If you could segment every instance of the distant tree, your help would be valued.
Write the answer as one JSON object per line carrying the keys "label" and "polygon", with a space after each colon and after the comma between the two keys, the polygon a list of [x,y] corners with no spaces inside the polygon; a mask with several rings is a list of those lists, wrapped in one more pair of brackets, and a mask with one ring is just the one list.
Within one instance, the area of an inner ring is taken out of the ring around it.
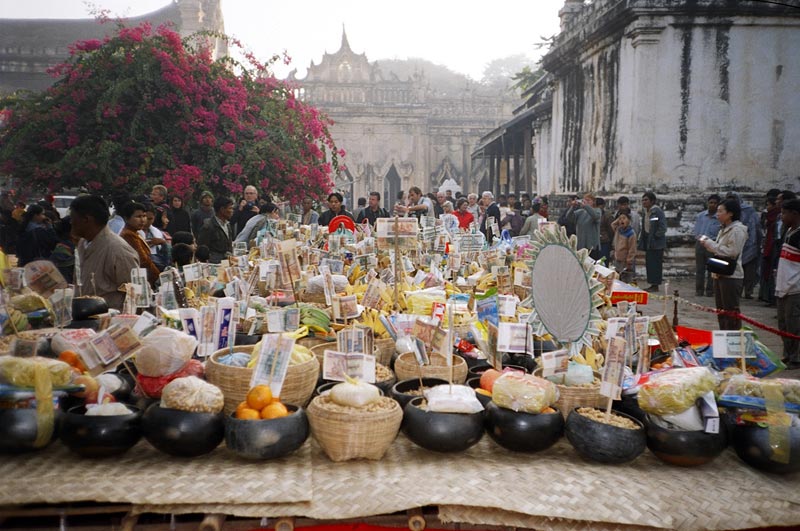
{"label": "distant tree", "polygon": [[495,59],[486,64],[483,71],[482,84],[498,88],[504,88],[508,87],[514,74],[519,72],[531,62],[530,58],[524,54],[515,54],[504,57]]}
{"label": "distant tree", "polygon": [[[148,24],[132,28],[119,24],[115,34],[100,40],[75,42],[68,60],[54,69],[55,85],[38,94],[14,95],[0,101],[0,172],[13,177],[32,190],[78,187],[105,194],[120,186],[135,193],[159,182],[185,197],[207,189],[230,195],[240,193],[247,184],[295,203],[307,195],[317,198],[325,196],[333,186],[331,174],[338,171],[338,152],[329,133],[330,119],[296,98],[292,87],[274,78],[268,66],[278,59],[276,55],[265,65],[246,53],[248,64],[240,64],[229,57],[213,60],[206,35],[185,39],[164,25],[153,32]],[[228,45],[242,47],[237,41],[228,38]]]}
{"label": "distant tree", "polygon": [[511,88],[514,89],[519,90],[520,93],[524,93],[528,89],[537,81],[547,73],[540,66],[536,70],[532,70],[531,67],[526,65],[522,70],[514,74],[510,79],[514,82]]}

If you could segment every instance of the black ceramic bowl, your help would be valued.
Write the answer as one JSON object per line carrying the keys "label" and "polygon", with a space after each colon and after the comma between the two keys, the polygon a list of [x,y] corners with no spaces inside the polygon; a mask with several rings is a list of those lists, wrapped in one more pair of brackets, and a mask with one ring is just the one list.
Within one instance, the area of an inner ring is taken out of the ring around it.
{"label": "black ceramic bowl", "polygon": [[480,376],[470,378],[466,381],[466,385],[476,390],[476,396],[485,409],[492,399],[491,395],[479,393],[477,391],[480,387]]}
{"label": "black ceramic bowl", "polygon": [[800,427],[789,427],[789,463],[781,463],[772,459],[774,451],[770,444],[769,435],[769,430],[753,424],[745,425],[736,425],[733,430],[732,444],[739,458],[752,467],[762,471],[777,474],[788,474],[800,471]]}
{"label": "black ceramic bowl", "polygon": [[469,373],[473,369],[477,371],[481,372],[486,369],[491,368],[491,366],[485,359],[470,357],[472,356],[460,355],[465,361],[467,365]]}
{"label": "black ceramic bowl", "polygon": [[85,406],[79,406],[70,409],[63,417],[60,437],[65,446],[75,453],[83,457],[108,457],[123,454],[135,445],[141,438],[141,410],[132,406],[125,406],[132,410],[132,414],[107,416],[87,416]]}
{"label": "black ceramic bowl", "polygon": [[565,433],[571,445],[583,458],[603,463],[618,464],[632,461],[642,453],[646,446],[646,434],[643,424],[633,417],[617,411],[613,412],[631,420],[638,425],[638,429],[626,429],[595,421],[578,413],[577,407],[570,412],[565,425]]}
{"label": "black ceramic bowl", "polygon": [[[420,382],[419,378],[414,378],[397,382],[390,390],[389,396],[397,401],[402,409],[415,397],[420,395],[407,394],[411,391],[419,390]],[[424,386],[428,388],[448,383],[446,380],[437,378],[423,378],[422,381]]]}
{"label": "black ceramic bowl", "polygon": [[224,438],[224,416],[222,412],[215,414],[209,413],[189,412],[180,410],[163,408],[158,404],[153,404],[145,412],[142,419],[142,428],[144,436],[152,446],[165,453],[180,457],[193,457],[207,454],[216,448]]}
{"label": "black ceramic bowl", "polygon": [[88,296],[84,296],[80,297],[74,297],[72,300],[72,314],[73,320],[78,321],[88,320],[93,315],[103,314],[108,312],[108,307],[107,303],[102,297]]}
{"label": "black ceramic bowl", "polygon": [[290,412],[288,416],[274,419],[256,420],[248,420],[236,419],[233,413],[225,419],[225,439],[227,447],[239,455],[248,459],[265,460],[278,458],[289,454],[301,447],[308,437],[309,433],[309,425],[305,410],[296,406],[286,405]]}
{"label": "black ceramic bowl", "polygon": [[662,427],[648,419],[646,423],[647,445],[653,454],[663,461],[674,465],[688,467],[703,465],[713,460],[721,454],[727,446],[727,435],[724,427],[720,427],[719,433],[715,434],[698,431],[675,430]]}
{"label": "black ceramic bowl", "polygon": [[486,363],[477,364],[468,368],[467,378],[479,377],[488,370],[494,368],[490,364]]}
{"label": "black ceramic bowl", "polygon": [[559,409],[554,413],[546,413],[534,414],[523,412],[516,412],[490,403],[486,409],[486,430],[492,439],[504,448],[518,452],[537,452],[549,448],[561,438],[564,430],[564,421]]}
{"label": "black ceramic bowl", "polygon": [[633,417],[645,424],[647,423],[647,413],[639,407],[637,396],[635,395],[623,395],[621,399],[613,401],[613,410],[615,411],[624,413]]}
{"label": "black ceramic bowl", "polygon": [[518,367],[526,373],[532,373],[537,368],[537,364],[533,357],[529,355],[520,353],[509,354],[509,361],[503,363],[503,367]]}
{"label": "black ceramic bowl", "polygon": [[47,442],[39,447],[34,446],[38,434],[37,413],[36,408],[10,408],[8,409],[0,409],[0,453],[19,453],[37,450],[45,447],[58,436],[60,425],[61,412],[56,410],[53,433]]}
{"label": "black ceramic bowl", "polygon": [[235,345],[243,345],[245,346],[250,345],[254,345],[260,341],[262,337],[261,335],[249,335],[245,333],[237,332],[235,338]]}
{"label": "black ceramic bowl", "polygon": [[483,411],[471,414],[430,412],[418,407],[425,397],[415,397],[405,406],[401,430],[414,443],[426,449],[439,452],[450,453],[464,451],[479,442],[484,433],[484,416]]}

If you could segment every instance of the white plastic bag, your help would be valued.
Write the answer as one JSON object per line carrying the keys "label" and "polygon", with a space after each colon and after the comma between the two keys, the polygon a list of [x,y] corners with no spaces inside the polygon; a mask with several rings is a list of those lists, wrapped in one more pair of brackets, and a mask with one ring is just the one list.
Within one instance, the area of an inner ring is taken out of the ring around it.
{"label": "white plastic bag", "polygon": [[180,331],[164,327],[159,327],[142,339],[143,347],[136,355],[135,364],[139,373],[145,376],[159,377],[174,373],[183,367],[191,358],[198,343],[194,337]]}
{"label": "white plastic bag", "polygon": [[479,412],[483,410],[483,406],[477,398],[473,389],[467,386],[461,385],[446,385],[439,385],[423,391],[427,401],[427,410],[435,412],[458,413],[465,413],[469,414]]}

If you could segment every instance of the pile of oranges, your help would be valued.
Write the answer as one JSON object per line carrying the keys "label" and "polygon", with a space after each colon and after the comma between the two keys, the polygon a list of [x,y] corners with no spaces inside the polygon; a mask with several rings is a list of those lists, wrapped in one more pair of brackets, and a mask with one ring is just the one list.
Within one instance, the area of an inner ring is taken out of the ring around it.
{"label": "pile of oranges", "polygon": [[261,384],[251,388],[247,394],[246,399],[237,406],[235,416],[238,419],[248,420],[271,419],[280,418],[289,415],[289,411],[285,405],[281,403],[278,397],[274,397],[269,386]]}

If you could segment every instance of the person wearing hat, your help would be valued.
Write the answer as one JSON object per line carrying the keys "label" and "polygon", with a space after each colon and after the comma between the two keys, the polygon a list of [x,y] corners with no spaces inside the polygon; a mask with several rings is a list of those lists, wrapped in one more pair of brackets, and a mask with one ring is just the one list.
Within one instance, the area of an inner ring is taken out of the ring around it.
{"label": "person wearing hat", "polygon": [[197,235],[205,220],[213,217],[214,213],[213,207],[214,195],[209,191],[203,191],[200,196],[200,201],[199,208],[194,211],[191,216],[191,225],[193,233]]}

